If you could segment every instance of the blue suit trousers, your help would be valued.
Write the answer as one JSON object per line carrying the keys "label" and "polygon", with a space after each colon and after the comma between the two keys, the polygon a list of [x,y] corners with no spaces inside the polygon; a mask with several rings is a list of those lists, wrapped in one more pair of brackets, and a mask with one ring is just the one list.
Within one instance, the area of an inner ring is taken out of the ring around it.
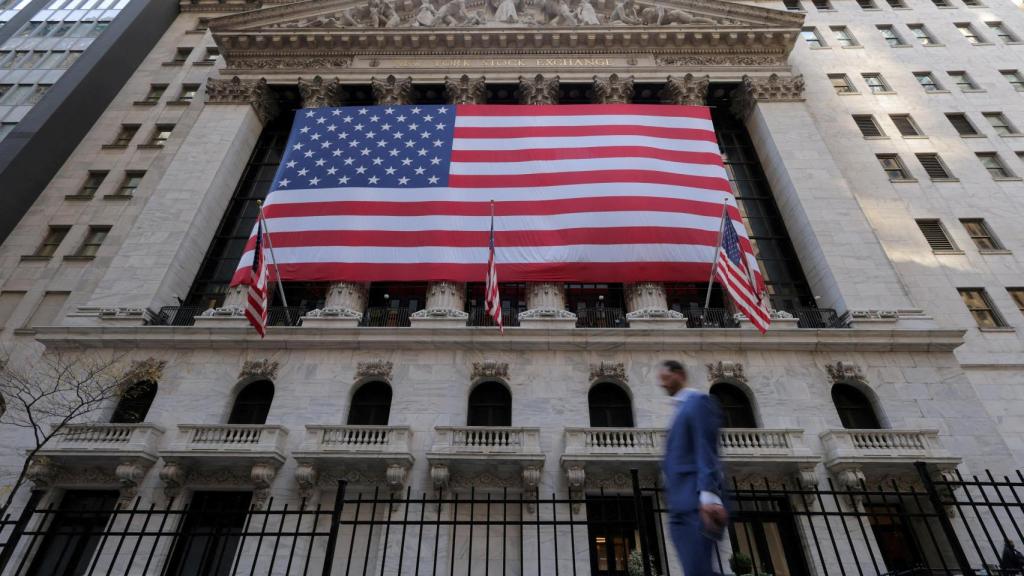
{"label": "blue suit trousers", "polygon": [[697,510],[683,512],[674,512],[670,514],[669,523],[670,534],[683,568],[684,576],[711,576],[715,573],[712,568],[712,560],[716,542],[704,532],[702,521]]}

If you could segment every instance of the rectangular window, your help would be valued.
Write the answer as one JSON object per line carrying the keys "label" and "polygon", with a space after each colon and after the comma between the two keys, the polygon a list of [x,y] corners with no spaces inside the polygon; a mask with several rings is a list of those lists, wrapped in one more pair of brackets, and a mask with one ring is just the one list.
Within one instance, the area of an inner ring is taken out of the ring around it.
{"label": "rectangular window", "polygon": [[923,24],[908,24],[908,27],[920,44],[926,46],[936,44],[934,38],[928,30]]}
{"label": "rectangular window", "polygon": [[66,51],[55,51],[47,53],[37,67],[40,69],[57,69],[61,68],[61,63],[66,57]]}
{"label": "rectangular window", "polygon": [[979,133],[967,116],[963,113],[948,113],[945,115],[960,136],[978,136]]}
{"label": "rectangular window", "polygon": [[107,171],[90,171],[86,179],[79,190],[78,195],[85,197],[93,197],[105,179],[108,173]]}
{"label": "rectangular window", "polygon": [[981,7],[985,5],[979,0],[963,0],[964,5],[968,7]]}
{"label": "rectangular window", "polygon": [[870,92],[878,94],[879,93],[887,93],[892,91],[880,73],[864,73],[862,76],[869,89]]}
{"label": "rectangular window", "polygon": [[978,87],[970,76],[964,71],[948,71],[947,73],[953,81],[959,88],[962,91],[977,91]]}
{"label": "rectangular window", "polygon": [[986,22],[987,25],[1003,43],[1014,43],[1018,42],[1018,38],[1001,22]]}
{"label": "rectangular window", "polygon": [[844,47],[857,47],[859,45],[855,38],[846,26],[832,26],[831,29],[838,45]]}
{"label": "rectangular window", "polygon": [[[1017,306],[1018,310],[1021,314],[1024,314],[1024,288],[1018,288],[1007,288],[1007,291],[1011,298]],[[2,295],[0,295],[0,299],[2,299]]]}
{"label": "rectangular window", "polygon": [[220,55],[219,48],[214,47],[210,47],[206,49],[205,54],[203,61],[207,63],[214,63],[218,59]]}
{"label": "rectangular window", "polygon": [[181,90],[179,94],[178,100],[191,102],[196,96],[201,85],[195,84],[183,84]]}
{"label": "rectangular window", "polygon": [[1024,91],[1024,76],[1017,70],[1001,70],[1000,72],[1003,76],[1015,90],[1020,92]]}
{"label": "rectangular window", "polygon": [[808,27],[801,30],[801,36],[808,45],[813,48],[821,48],[826,46],[824,41],[815,27]]}
{"label": "rectangular window", "polygon": [[961,219],[961,222],[971,239],[980,250],[984,251],[1003,250],[1003,246],[994,235],[984,219]]}
{"label": "rectangular window", "polygon": [[943,90],[931,72],[913,72],[915,78],[926,92],[938,92]]}
{"label": "rectangular window", "polygon": [[811,0],[816,9],[820,11],[829,11],[834,10],[830,0]]}
{"label": "rectangular window", "polygon": [[46,53],[41,51],[33,51],[29,52],[19,52],[23,55],[15,64],[14,68],[25,69],[31,69],[36,67],[36,66],[42,59]]}
{"label": "rectangular window", "polygon": [[795,11],[800,12],[804,11],[804,9],[800,1],[801,0],[783,0],[786,10],[791,11]]}
{"label": "rectangular window", "polygon": [[13,51],[2,51],[0,54],[0,69],[9,69],[13,67],[13,63],[16,58],[18,53]]}
{"label": "rectangular window", "polygon": [[1001,136],[1011,136],[1019,134],[1017,130],[1001,112],[987,112],[982,114],[994,129],[995,132]]}
{"label": "rectangular window", "polygon": [[76,252],[74,256],[90,258],[95,257],[100,247],[110,231],[110,226],[90,226],[86,236]]}
{"label": "rectangular window", "polygon": [[948,180],[953,178],[951,174],[942,161],[939,155],[935,153],[917,153],[916,157],[926,172],[930,179],[935,180]]}
{"label": "rectangular window", "polygon": [[188,511],[184,518],[180,534],[175,538],[169,561],[169,568],[165,573],[174,575],[195,574],[231,574],[233,565],[233,560],[242,541],[240,535],[245,528],[247,513],[251,500],[251,492],[194,491]]}
{"label": "rectangular window", "polygon": [[1015,176],[1003,162],[997,153],[993,152],[978,152],[976,155],[981,163],[988,171],[994,179],[1009,179]]}
{"label": "rectangular window", "polygon": [[48,258],[54,255],[62,242],[65,238],[70,230],[70,226],[50,226],[45,237],[33,254],[34,257]]}
{"label": "rectangular window", "polygon": [[856,93],[856,90],[848,76],[844,74],[829,74],[828,76],[837,94],[852,93]]}
{"label": "rectangular window", "polygon": [[984,288],[959,288],[958,291],[965,305],[974,318],[978,326],[982,328],[991,328],[1006,327],[1005,322],[998,313],[988,296]]}
{"label": "rectangular window", "polygon": [[955,25],[963,37],[971,44],[976,45],[985,43],[983,38],[981,37],[970,23],[956,23]]}
{"label": "rectangular window", "polygon": [[25,294],[25,292],[15,291],[4,291],[0,293],[0,329],[5,328]]}
{"label": "rectangular window", "polygon": [[921,136],[923,135],[920,129],[916,124],[911,115],[907,114],[891,114],[890,118],[902,136],[909,137]]}
{"label": "rectangular window", "polygon": [[70,66],[79,59],[83,51],[69,51],[60,64],[60,68],[66,69],[72,67]]}
{"label": "rectangular window", "polygon": [[174,125],[170,124],[161,124],[156,126],[148,144],[152,146],[164,146],[172,133]]}
{"label": "rectangular window", "polygon": [[144,98],[143,102],[152,103],[158,102],[166,90],[167,86],[166,84],[151,84],[149,90]]}
{"label": "rectangular window", "polygon": [[57,321],[60,312],[69,296],[69,292],[46,292],[38,305],[28,320],[25,326],[27,328],[31,328],[43,326],[52,326]]}
{"label": "rectangular window", "polygon": [[104,533],[118,499],[118,491],[67,490],[61,499],[59,507],[53,512],[40,546],[35,554],[29,573],[34,574],[85,574],[89,570],[92,559],[105,539]]}
{"label": "rectangular window", "polygon": [[891,181],[902,181],[911,179],[910,175],[899,156],[895,154],[879,154],[877,157],[883,169]]}
{"label": "rectangular window", "polygon": [[867,10],[878,9],[874,1],[874,0],[856,0],[861,9]]}
{"label": "rectangular window", "polygon": [[892,25],[878,25],[877,28],[885,41],[891,47],[907,46],[907,45],[901,36],[900,36]]}
{"label": "rectangular window", "polygon": [[131,124],[123,124],[120,129],[113,142],[111,142],[110,146],[123,147],[128,146],[131,141],[139,129],[139,125]]}
{"label": "rectangular window", "polygon": [[51,35],[51,38],[61,38],[65,37],[69,34],[75,23],[75,21],[64,21],[59,24]]}
{"label": "rectangular window", "polygon": [[948,0],[932,0],[933,4],[937,7],[942,8],[947,8],[951,7],[951,5]]}
{"label": "rectangular window", "polygon": [[91,32],[96,22],[90,21],[83,21],[79,22],[69,34],[70,37],[87,37]]}
{"label": "rectangular window", "polygon": [[890,7],[894,9],[902,9],[906,8],[906,4],[905,4],[904,0],[887,0]]}
{"label": "rectangular window", "polygon": [[176,49],[174,57],[172,61],[173,64],[182,64],[187,61],[193,49],[190,47],[180,47]]}
{"label": "rectangular window", "polygon": [[947,232],[939,219],[918,219],[916,222],[925,239],[933,251],[937,253],[948,253],[959,252],[957,247]]}
{"label": "rectangular window", "polygon": [[92,38],[98,37],[101,33],[109,27],[109,22],[104,22],[96,22],[92,28],[87,31],[86,36]]}
{"label": "rectangular window", "polygon": [[12,86],[6,91],[6,95],[0,99],[0,104],[14,106],[24,104],[32,97],[35,87],[30,84],[21,84],[19,85]]}
{"label": "rectangular window", "polygon": [[118,196],[130,196],[134,195],[145,174],[145,171],[129,171],[125,173],[125,177],[116,194]]}
{"label": "rectangular window", "polygon": [[196,31],[204,31],[208,30],[209,18],[200,17],[198,20],[196,25],[194,29]]}
{"label": "rectangular window", "polygon": [[883,137],[884,134],[872,115],[868,114],[864,115],[853,115],[853,120],[865,138],[874,138]]}

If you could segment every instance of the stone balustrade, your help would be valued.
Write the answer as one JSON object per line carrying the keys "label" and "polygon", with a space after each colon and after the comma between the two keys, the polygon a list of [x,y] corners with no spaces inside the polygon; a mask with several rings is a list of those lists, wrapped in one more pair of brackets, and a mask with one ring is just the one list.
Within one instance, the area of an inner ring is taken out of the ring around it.
{"label": "stone balustrade", "polygon": [[909,462],[923,460],[944,460],[952,458],[940,443],[937,430],[919,429],[843,429],[826,431],[820,435],[829,462],[856,461],[904,460]]}
{"label": "stone balustrade", "polygon": [[80,424],[67,424],[49,443],[42,452],[53,453],[115,451],[119,453],[138,452],[155,456],[157,452],[158,443],[165,430],[155,424],[145,423],[129,424],[84,423]]}
{"label": "stone balustrade", "polygon": [[411,449],[411,431],[409,427],[391,426],[320,425],[306,426],[306,438],[301,448],[301,452],[339,453],[408,454]]}
{"label": "stone balustrade", "polygon": [[436,427],[434,444],[431,451],[435,453],[473,455],[483,455],[500,453],[509,454],[540,455],[540,428],[490,427]]}
{"label": "stone balustrade", "polygon": [[[658,428],[567,428],[565,432],[565,457],[594,457],[598,459],[608,456],[626,456],[644,459],[660,459],[664,450],[666,430]],[[752,459],[772,457],[799,457],[810,456],[811,452],[804,443],[802,429],[751,429],[725,428],[720,431],[720,453],[723,460],[738,459]]]}
{"label": "stone balustrade", "polygon": [[215,452],[227,455],[234,453],[275,453],[284,457],[288,432],[284,427],[275,425],[234,425],[230,424],[200,425],[183,424],[178,426],[178,434],[169,451],[174,452],[194,453],[203,452]]}

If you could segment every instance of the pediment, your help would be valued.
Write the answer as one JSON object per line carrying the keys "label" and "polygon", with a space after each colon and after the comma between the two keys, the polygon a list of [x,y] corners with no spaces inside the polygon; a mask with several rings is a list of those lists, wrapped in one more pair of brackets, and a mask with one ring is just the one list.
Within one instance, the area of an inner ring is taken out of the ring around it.
{"label": "pediment", "polygon": [[266,32],[289,33],[329,33],[342,30],[377,31],[384,29],[411,29],[438,31],[473,29],[561,28],[692,29],[738,30],[747,29],[794,29],[802,24],[803,16],[789,12],[714,0],[356,0],[306,0],[294,3],[267,7],[212,20],[210,26],[215,34]]}

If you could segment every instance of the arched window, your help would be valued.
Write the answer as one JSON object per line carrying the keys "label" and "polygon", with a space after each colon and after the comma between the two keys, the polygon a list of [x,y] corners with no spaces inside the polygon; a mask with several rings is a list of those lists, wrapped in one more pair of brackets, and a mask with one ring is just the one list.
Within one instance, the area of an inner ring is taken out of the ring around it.
{"label": "arched window", "polygon": [[157,392],[158,387],[157,383],[149,380],[143,380],[127,387],[121,397],[110,420],[111,423],[140,423],[144,421]]}
{"label": "arched window", "polygon": [[588,395],[590,422],[590,427],[633,427],[634,424],[630,396],[622,387],[610,382],[602,382],[593,386]]}
{"label": "arched window", "polygon": [[723,419],[722,425],[727,428],[756,428],[757,424],[749,397],[742,389],[732,384],[722,382],[712,385],[709,394],[716,399],[721,407]]}
{"label": "arched window", "polygon": [[388,425],[392,396],[391,386],[384,382],[376,381],[364,384],[357,389],[352,398],[348,416],[347,425]]}
{"label": "arched window", "polygon": [[882,429],[880,421],[869,398],[857,388],[849,384],[837,383],[832,388],[832,398],[844,428],[851,429]]}
{"label": "arched window", "polygon": [[259,380],[246,385],[237,395],[227,424],[265,424],[274,396],[274,385],[268,380]]}
{"label": "arched window", "polygon": [[511,393],[502,383],[491,381],[481,383],[472,390],[469,397],[467,426],[511,426]]}

